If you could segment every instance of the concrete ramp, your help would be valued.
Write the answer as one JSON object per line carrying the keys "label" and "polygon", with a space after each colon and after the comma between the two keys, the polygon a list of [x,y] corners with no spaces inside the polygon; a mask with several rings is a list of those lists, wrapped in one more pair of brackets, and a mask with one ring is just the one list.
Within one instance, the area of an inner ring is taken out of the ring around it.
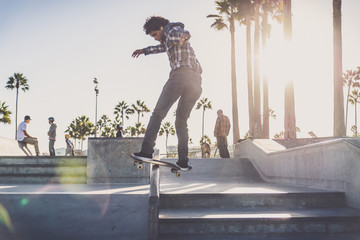
{"label": "concrete ramp", "polygon": [[[17,141],[15,140],[0,137],[0,156],[26,156],[25,152],[20,149]],[[34,148],[31,146],[30,146],[30,147]],[[33,151],[32,149],[31,151]]]}
{"label": "concrete ramp", "polygon": [[[175,182],[179,183],[184,182],[212,182],[241,183],[245,183],[262,182],[261,177],[252,164],[249,160],[244,158],[242,159],[239,158],[235,159],[230,158],[228,159],[190,159],[189,164],[194,168],[188,172],[181,172],[181,176],[177,177],[171,172],[169,168],[160,167],[160,181],[163,183]],[[161,160],[174,163],[178,160],[172,159],[163,159]]]}

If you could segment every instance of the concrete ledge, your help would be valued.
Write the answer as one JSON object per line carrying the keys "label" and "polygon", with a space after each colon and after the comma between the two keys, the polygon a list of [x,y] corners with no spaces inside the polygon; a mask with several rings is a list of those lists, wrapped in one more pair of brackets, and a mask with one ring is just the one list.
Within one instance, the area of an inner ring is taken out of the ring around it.
{"label": "concrete ledge", "polygon": [[360,208],[360,151],[359,147],[360,139],[335,139],[327,141],[289,149],[270,152],[263,148],[262,144],[258,144],[249,140],[244,141],[235,145],[234,153],[235,157],[249,158],[257,169],[264,180],[268,182],[322,188],[335,190],[345,192],[349,206]]}
{"label": "concrete ledge", "polygon": [[[18,142],[18,141],[1,137],[0,138],[0,156],[25,156],[27,155],[24,151],[20,149]],[[30,149],[34,149],[33,146],[30,146]]]}
{"label": "concrete ledge", "polygon": [[132,160],[120,153],[123,151],[129,153],[137,152],[140,151],[143,138],[89,138],[88,143],[87,170],[88,183],[149,183],[150,169],[149,164],[144,164],[143,169],[139,170],[134,166]]}

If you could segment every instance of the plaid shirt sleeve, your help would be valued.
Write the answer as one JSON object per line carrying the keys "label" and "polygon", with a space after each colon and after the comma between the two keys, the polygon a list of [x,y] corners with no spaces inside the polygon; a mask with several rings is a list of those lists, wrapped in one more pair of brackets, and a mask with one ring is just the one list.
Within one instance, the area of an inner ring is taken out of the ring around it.
{"label": "plaid shirt sleeve", "polygon": [[173,28],[175,29],[171,29],[166,36],[167,38],[167,43],[169,46],[176,45],[181,45],[185,40],[189,40],[191,36],[189,32],[183,29],[179,28]]}
{"label": "plaid shirt sleeve", "polygon": [[144,54],[146,55],[160,53],[166,52],[166,48],[164,44],[160,44],[160,45],[153,46],[149,46],[149,47],[143,49]]}

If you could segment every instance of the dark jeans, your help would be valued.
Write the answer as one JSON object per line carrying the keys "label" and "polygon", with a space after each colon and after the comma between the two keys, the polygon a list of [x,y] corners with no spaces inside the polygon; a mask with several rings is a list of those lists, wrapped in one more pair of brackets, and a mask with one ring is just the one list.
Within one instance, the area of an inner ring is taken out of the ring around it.
{"label": "dark jeans", "polygon": [[217,145],[219,149],[221,159],[222,158],[230,158],[229,152],[227,146],[228,148],[227,137],[217,137]]}
{"label": "dark jeans", "polygon": [[171,72],[168,80],[164,86],[148,124],[144,138],[141,151],[148,154],[152,154],[153,153],[157,135],[161,125],[161,123],[174,103],[179,99],[178,105],[176,113],[175,127],[178,139],[178,150],[179,162],[188,162],[188,132],[187,121],[196,102],[199,98],[202,92],[201,83],[201,75],[188,68],[181,68]]}
{"label": "dark jeans", "polygon": [[50,156],[55,156],[55,149],[54,148],[55,140],[49,140],[49,152]]}

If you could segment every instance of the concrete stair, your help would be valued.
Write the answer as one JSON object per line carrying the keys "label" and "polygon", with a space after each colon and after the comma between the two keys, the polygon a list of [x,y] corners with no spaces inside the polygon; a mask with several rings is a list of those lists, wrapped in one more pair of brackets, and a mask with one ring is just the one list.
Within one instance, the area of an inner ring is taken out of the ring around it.
{"label": "concrete stair", "polygon": [[82,184],[87,182],[87,171],[86,167],[87,165],[86,157],[57,157],[0,157],[0,184],[9,184],[13,183],[18,184],[32,184],[55,183]]}
{"label": "concrete stair", "polygon": [[291,239],[336,239],[349,240],[360,239],[360,210],[347,208],[344,192],[338,192],[281,185],[269,184],[262,181],[249,161],[245,159],[199,159],[190,162],[194,169],[187,173],[183,173],[181,177],[176,179],[166,168],[160,168],[160,177],[161,185],[159,223],[159,239],[163,240],[170,239],[187,239],[191,240],[210,239],[272,239],[276,240]]}

